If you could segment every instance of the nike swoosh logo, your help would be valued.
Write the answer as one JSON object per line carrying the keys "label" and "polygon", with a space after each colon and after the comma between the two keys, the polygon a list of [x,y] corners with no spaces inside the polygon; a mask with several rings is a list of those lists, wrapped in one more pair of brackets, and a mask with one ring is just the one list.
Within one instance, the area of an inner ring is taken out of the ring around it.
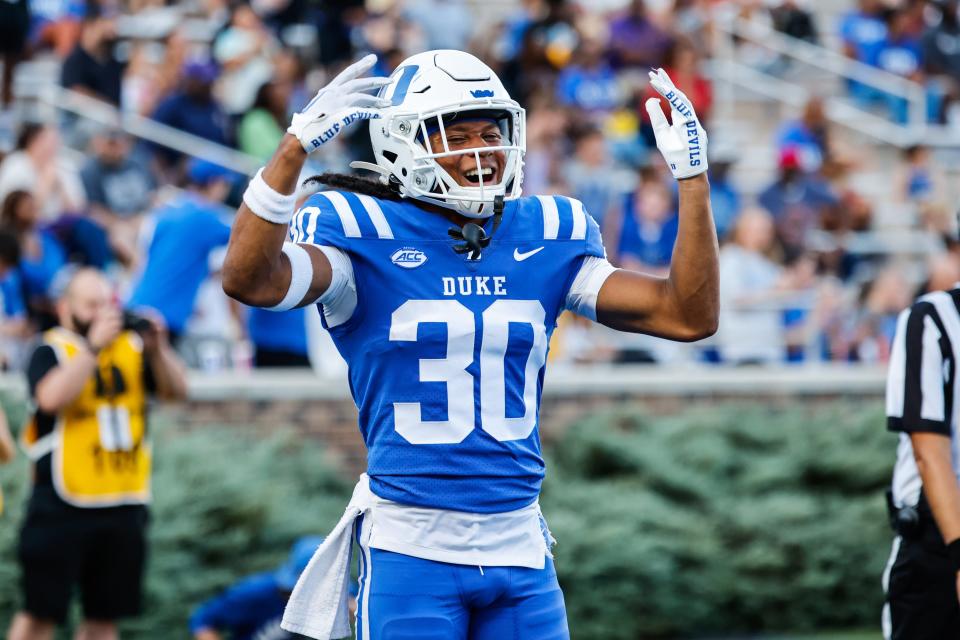
{"label": "nike swoosh logo", "polygon": [[523,261],[532,256],[536,254],[546,247],[542,246],[527,252],[521,253],[518,248],[514,250],[514,259],[517,261]]}

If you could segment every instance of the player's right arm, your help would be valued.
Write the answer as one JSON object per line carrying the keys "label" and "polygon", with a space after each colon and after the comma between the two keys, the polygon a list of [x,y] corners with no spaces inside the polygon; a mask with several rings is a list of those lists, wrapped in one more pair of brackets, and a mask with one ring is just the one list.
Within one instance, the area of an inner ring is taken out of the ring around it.
{"label": "player's right arm", "polygon": [[[250,306],[273,307],[281,303],[290,288],[292,280],[292,263],[288,255],[283,252],[283,245],[288,236],[288,222],[268,220],[252,211],[246,197],[238,210],[231,233],[222,272],[223,289],[228,296]],[[266,186],[293,201],[299,176],[307,155],[297,138],[287,133],[274,154],[259,176]],[[308,255],[312,266],[312,277],[306,293],[296,304],[320,297],[330,283],[331,273],[330,263],[322,252],[310,245],[301,245]],[[290,215],[294,205],[290,202]]]}
{"label": "player's right arm", "polygon": [[377,108],[384,106],[386,101],[363,92],[382,87],[390,81],[385,78],[361,78],[376,63],[376,56],[370,55],[351,65],[320,91],[304,109],[293,117],[291,126],[269,162],[250,183],[235,219],[222,272],[223,289],[227,295],[248,305],[283,310],[311,303],[321,297],[330,285],[333,275],[331,263],[324,253],[314,245],[286,243],[289,224],[294,214],[297,181],[308,153],[340,134],[348,122],[378,117]]}

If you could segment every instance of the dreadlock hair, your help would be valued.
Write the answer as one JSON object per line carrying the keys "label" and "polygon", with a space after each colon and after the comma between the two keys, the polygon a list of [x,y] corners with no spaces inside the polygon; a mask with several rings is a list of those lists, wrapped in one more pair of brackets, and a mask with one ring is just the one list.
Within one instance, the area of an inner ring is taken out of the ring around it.
{"label": "dreadlock hair", "polygon": [[389,183],[383,184],[378,180],[352,175],[326,172],[309,178],[303,181],[303,186],[318,184],[338,189],[375,197],[380,199],[398,201],[402,200],[399,190],[399,183],[391,177]]}

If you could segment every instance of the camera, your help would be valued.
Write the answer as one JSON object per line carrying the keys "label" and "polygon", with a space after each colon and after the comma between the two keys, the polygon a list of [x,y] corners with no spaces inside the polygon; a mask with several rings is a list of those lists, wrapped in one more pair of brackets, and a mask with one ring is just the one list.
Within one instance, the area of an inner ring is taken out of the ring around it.
{"label": "camera", "polygon": [[123,315],[123,330],[131,330],[141,334],[149,331],[153,328],[153,324],[148,318],[133,311],[128,310],[124,310]]}

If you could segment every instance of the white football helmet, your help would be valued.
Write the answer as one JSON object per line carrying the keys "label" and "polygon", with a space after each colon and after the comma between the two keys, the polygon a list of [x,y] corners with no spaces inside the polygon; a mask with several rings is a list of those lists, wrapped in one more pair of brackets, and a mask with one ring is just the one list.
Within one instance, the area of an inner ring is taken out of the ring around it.
{"label": "white football helmet", "polygon": [[[379,95],[392,100],[392,105],[380,110],[381,118],[370,122],[370,134],[377,165],[356,164],[380,172],[385,180],[394,179],[399,183],[401,195],[453,209],[468,217],[486,218],[494,214],[494,200],[501,195],[506,201],[521,196],[523,158],[525,151],[525,111],[508,94],[496,74],[484,63],[472,55],[458,50],[436,50],[415,55],[404,61],[391,75],[390,84],[382,88]],[[481,176],[476,187],[459,185],[437,162],[438,158],[470,153],[476,158],[478,175],[482,176],[480,156],[491,151],[503,151],[506,157],[503,174],[496,184],[484,184]],[[450,151],[444,126],[464,117],[493,120],[499,125],[504,144]],[[429,134],[441,132],[443,148],[430,149]]]}

